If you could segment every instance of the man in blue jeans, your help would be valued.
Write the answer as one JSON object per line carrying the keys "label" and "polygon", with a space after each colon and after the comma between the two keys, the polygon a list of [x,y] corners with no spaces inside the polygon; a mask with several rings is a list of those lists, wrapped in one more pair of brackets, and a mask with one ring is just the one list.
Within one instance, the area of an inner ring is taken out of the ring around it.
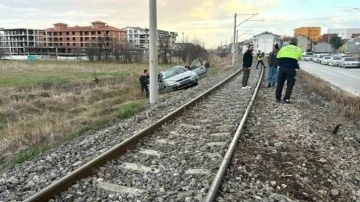
{"label": "man in blue jeans", "polygon": [[276,83],[278,74],[277,66],[277,60],[276,55],[277,57],[277,53],[279,50],[279,45],[277,44],[275,44],[273,51],[269,54],[268,61],[269,68],[268,71],[268,83],[267,87],[274,87]]}

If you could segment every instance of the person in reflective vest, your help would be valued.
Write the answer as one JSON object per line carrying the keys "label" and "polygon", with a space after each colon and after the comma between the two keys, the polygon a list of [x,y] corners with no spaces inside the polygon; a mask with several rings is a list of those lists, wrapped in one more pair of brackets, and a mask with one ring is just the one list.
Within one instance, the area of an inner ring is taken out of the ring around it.
{"label": "person in reflective vest", "polygon": [[275,93],[276,101],[277,102],[281,102],[281,100],[282,92],[285,81],[287,82],[287,85],[284,97],[283,96],[283,101],[286,103],[292,103],[290,102],[290,98],[296,79],[296,69],[299,69],[299,65],[298,61],[301,60],[302,54],[302,49],[296,46],[298,41],[296,38],[292,38],[289,45],[282,47],[277,54],[277,58],[279,67],[279,71],[277,85]]}

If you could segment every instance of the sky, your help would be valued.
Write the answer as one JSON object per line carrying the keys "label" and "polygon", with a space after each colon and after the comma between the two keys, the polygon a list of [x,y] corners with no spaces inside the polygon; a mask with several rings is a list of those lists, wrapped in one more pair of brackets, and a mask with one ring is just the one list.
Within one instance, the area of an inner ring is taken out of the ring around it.
{"label": "sky", "polygon": [[353,28],[360,28],[360,0],[355,0],[0,0],[0,28],[29,28],[44,29],[53,27],[54,23],[64,22],[70,26],[87,26],[94,21],[102,21],[111,26],[122,28],[129,26],[147,28],[149,27],[149,2],[157,2],[157,28],[178,33],[177,42],[198,42],[208,48],[212,48],[231,43],[234,33],[234,14],[238,14],[236,18],[239,41],[251,38],[256,35],[266,31],[279,35],[293,36],[293,29],[304,26],[314,26],[321,27],[322,34],[328,33],[328,29]]}

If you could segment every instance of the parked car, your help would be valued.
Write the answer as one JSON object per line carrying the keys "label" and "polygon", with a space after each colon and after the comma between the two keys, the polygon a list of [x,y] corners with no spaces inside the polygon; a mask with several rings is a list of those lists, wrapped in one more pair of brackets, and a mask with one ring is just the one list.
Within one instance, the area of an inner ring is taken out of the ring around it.
{"label": "parked car", "polygon": [[344,57],[340,60],[339,67],[345,68],[356,67],[360,67],[360,65],[359,61],[355,60],[357,59],[353,57]]}
{"label": "parked car", "polygon": [[189,68],[189,70],[190,70],[194,71],[198,76],[200,80],[201,79],[207,76],[207,69],[204,64],[203,64],[199,58],[198,58],[194,60],[193,60]]}
{"label": "parked car", "polygon": [[322,54],[315,54],[313,58],[313,62],[320,63],[322,58],[325,56],[328,56],[328,54],[320,53]]}
{"label": "parked car", "polygon": [[339,66],[339,65],[341,58],[342,57],[337,56],[333,56],[329,59],[328,64],[328,65],[333,66]]}
{"label": "parked car", "polygon": [[188,69],[182,66],[176,66],[169,68],[160,72],[158,76],[158,88],[160,93],[164,93],[179,90],[190,87],[198,85],[199,78],[196,72]]}
{"label": "parked car", "polygon": [[302,58],[304,61],[312,61],[314,56],[315,55],[311,52],[304,52]]}
{"label": "parked car", "polygon": [[325,56],[322,58],[321,59],[320,63],[324,65],[327,65],[331,57],[332,56]]}

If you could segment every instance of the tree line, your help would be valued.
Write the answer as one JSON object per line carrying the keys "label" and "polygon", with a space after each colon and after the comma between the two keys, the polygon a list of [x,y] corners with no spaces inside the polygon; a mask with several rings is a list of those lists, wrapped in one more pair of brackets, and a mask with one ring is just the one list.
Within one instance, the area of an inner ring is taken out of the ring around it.
{"label": "tree line", "polygon": [[[142,62],[148,59],[149,55],[149,50],[146,48],[141,48],[137,47],[132,43],[126,40],[122,41],[110,37],[104,36],[106,37],[99,37],[96,43],[89,44],[91,45],[85,49],[85,53],[88,59],[93,62],[98,61],[114,61],[122,63]],[[172,58],[178,58],[179,62],[186,63],[196,58],[207,58],[208,54],[207,50],[201,46],[199,41],[180,43],[175,44],[175,48],[171,47],[170,37],[165,35],[158,35],[158,61],[166,64],[171,63]]]}

